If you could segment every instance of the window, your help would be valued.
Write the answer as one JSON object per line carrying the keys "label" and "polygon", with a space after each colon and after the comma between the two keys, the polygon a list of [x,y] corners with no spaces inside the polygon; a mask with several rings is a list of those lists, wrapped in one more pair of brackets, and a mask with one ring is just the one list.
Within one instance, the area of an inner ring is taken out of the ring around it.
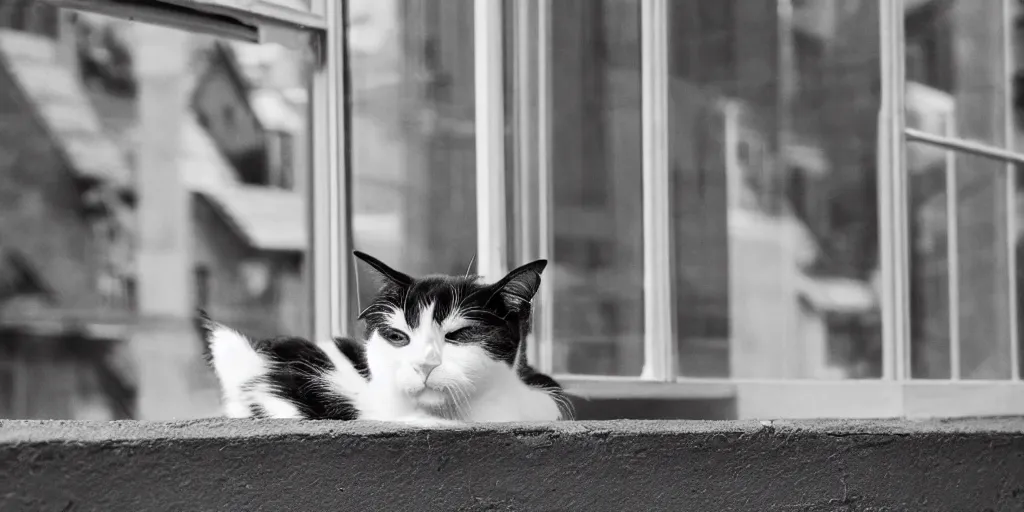
{"label": "window", "polygon": [[[38,405],[35,416],[61,418],[79,415],[73,408],[45,408],[90,399],[87,389],[66,388],[59,372],[86,373],[99,358],[111,362],[110,388],[136,396],[135,413],[139,419],[184,418],[218,414],[220,394],[202,356],[202,344],[193,322],[198,306],[216,319],[253,335],[289,334],[326,336],[331,322],[330,289],[315,285],[314,272],[326,283],[329,264],[313,255],[331,246],[331,229],[322,222],[340,198],[321,180],[341,175],[346,162],[328,156],[340,146],[326,134],[339,134],[344,117],[323,114],[336,94],[327,92],[327,83],[340,75],[341,54],[316,54],[322,40],[336,42],[342,16],[335,2],[288,0],[246,2],[245,10],[216,2],[146,2],[129,8],[108,0],[74,1],[75,11],[36,0],[16,0],[0,8],[0,253],[18,255],[20,277],[0,298],[0,352],[34,350],[34,385],[22,400]],[[261,262],[260,293],[254,293],[249,262]],[[217,275],[216,293],[211,293],[212,275]],[[121,416],[112,409],[99,416]],[[117,396],[96,404],[114,404]]]}
{"label": "window", "polygon": [[[136,235],[125,264],[137,286],[139,320],[184,314],[202,285],[188,273],[199,266],[218,276],[217,294],[206,298],[212,313],[253,332],[310,332],[319,338],[357,332],[356,312],[374,291],[348,255],[357,247],[413,274],[476,272],[490,279],[527,260],[548,258],[529,346],[530,361],[577,393],[590,397],[730,400],[738,417],[851,417],[1022,414],[1018,201],[1020,112],[1016,107],[1021,7],[1013,0],[904,0],[744,2],[740,0],[582,0],[486,2],[467,0],[259,0],[238,8],[213,0],[152,2],[127,15],[108,0],[88,0],[80,17],[61,10],[55,45],[44,51],[22,51],[42,38],[23,28],[24,3],[0,6],[0,120],[0,156],[0,240],[15,240],[56,300],[41,294],[13,299],[21,329],[55,307],[81,312],[90,295],[93,242],[73,229],[75,195],[92,188]],[[74,117],[54,108],[17,112],[48,96],[17,63],[52,54],[52,76],[71,84]],[[265,263],[268,293],[247,294],[240,261]],[[196,182],[186,187],[175,170],[184,146],[196,149],[186,162]],[[176,95],[201,76],[203,93],[193,106]],[[40,171],[79,177],[72,183],[39,180]],[[225,192],[215,185],[234,172],[243,182]],[[214,73],[191,76],[194,66],[217,66]],[[167,369],[189,358],[181,354],[161,362]],[[99,23],[103,13],[134,18]],[[231,105],[232,129],[218,118]],[[172,138],[168,126],[195,126]],[[70,36],[77,51],[56,51]]]}
{"label": "window", "polygon": [[[1007,19],[1003,4],[996,1],[973,3],[955,1],[906,12],[906,44],[924,39],[919,75],[906,81],[905,99],[911,142],[907,145],[908,207],[910,215],[910,349],[908,365],[912,379],[1017,380],[1020,376],[1020,356],[1016,307],[1017,199],[1015,142],[1021,132],[1014,113],[1011,78],[1017,71],[1010,31],[1016,31],[1019,3],[1012,3],[1011,19]],[[989,56],[981,59],[951,49],[961,46]],[[973,151],[958,148],[965,143],[979,146]]]}
{"label": "window", "polygon": [[[550,258],[534,338],[534,360],[580,392],[616,396],[733,396],[740,416],[854,416],[991,414],[1015,410],[1006,397],[1024,397],[1017,321],[1015,168],[1024,158],[1013,151],[1012,81],[1016,68],[1010,30],[1017,26],[1018,2],[793,2],[782,0],[757,6],[737,1],[557,2],[505,9],[507,115],[511,116],[509,200],[510,265],[535,257]],[[593,238],[605,236],[617,246],[605,265],[595,266]],[[597,188],[612,192],[599,201],[582,198]],[[597,215],[593,228],[583,219]]]}

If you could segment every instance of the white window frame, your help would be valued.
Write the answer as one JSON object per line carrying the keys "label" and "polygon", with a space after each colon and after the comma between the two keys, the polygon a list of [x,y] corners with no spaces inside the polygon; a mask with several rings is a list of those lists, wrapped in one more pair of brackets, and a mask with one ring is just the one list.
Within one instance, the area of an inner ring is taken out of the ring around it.
{"label": "white window frame", "polygon": [[[997,159],[1010,164],[1024,164],[1024,155],[1005,149],[907,129],[904,117],[904,75],[903,0],[879,0],[883,99],[880,111],[879,178],[880,258],[883,278],[883,379],[855,381],[699,379],[676,377],[668,251],[670,241],[668,199],[667,120],[668,34],[667,0],[644,0],[641,4],[642,48],[645,303],[645,372],[637,378],[575,375],[555,375],[572,393],[593,398],[733,398],[740,418],[954,416],[1024,414],[1024,384],[1019,380],[1018,343],[1011,343],[1013,381],[925,381],[909,379],[909,266],[906,143],[911,140]],[[306,45],[313,36],[319,64],[312,80],[312,175],[310,209],[313,331],[318,339],[351,333],[355,326],[352,250],[351,179],[348,139],[348,79],[346,63],[346,2],[339,0],[314,0],[309,12],[281,7],[270,0],[164,0],[130,11],[107,0],[44,0],[53,4],[246,41]],[[502,32],[504,17],[500,2],[475,2],[478,247],[479,272],[492,279],[506,271],[509,263],[505,152],[505,114],[502,109],[504,54]],[[550,66],[551,0],[514,0],[515,32],[538,35],[530,44],[516,39],[522,53],[531,57],[536,68],[523,79],[524,92],[516,91],[518,117],[528,120],[519,133],[533,133],[534,137],[520,137],[514,152],[537,169],[533,176],[516,176],[518,186],[535,193],[522,198],[539,211],[537,220],[518,224],[520,237],[532,241],[515,255],[520,260],[551,257]],[[554,338],[551,326],[553,293],[550,286],[541,286],[531,355],[541,370],[551,373]],[[1011,333],[1017,333],[1016,296],[1011,292]],[[1014,200],[1015,172],[1007,172],[1007,200]],[[1011,279],[1015,278],[1015,252],[1012,240],[1008,242]],[[1011,63],[1012,39],[1007,33],[1005,58]],[[1014,208],[1008,208],[1007,223],[1015,229]],[[1012,12],[1012,0],[1003,0],[1004,12]]]}
{"label": "white window frame", "polygon": [[[879,119],[879,166],[878,175],[883,332],[883,374],[881,379],[836,381],[794,380],[703,379],[676,377],[669,250],[671,233],[668,205],[668,31],[667,0],[643,0],[641,9],[644,238],[645,330],[644,374],[637,377],[555,375],[571,392],[590,398],[735,399],[738,417],[845,417],[849,418],[993,415],[1024,414],[1024,382],[1019,381],[1016,305],[1015,293],[1010,293],[1012,379],[980,381],[950,380],[930,381],[910,379],[908,184],[905,155],[908,139],[1002,160],[1024,166],[1024,154],[947,137],[940,137],[906,128],[904,109],[904,0],[879,0],[882,95]],[[534,192],[534,205],[541,214],[538,220],[519,219],[519,239],[530,239],[516,255],[518,264],[535,257],[550,258],[551,237],[550,90],[550,0],[518,0],[513,11],[513,32],[534,37],[515,37],[517,87],[514,108],[519,118],[531,120],[518,128],[515,151],[519,158],[516,186]],[[481,94],[499,94],[492,69],[501,67],[501,36],[480,33],[500,26],[501,7],[494,7],[484,25],[478,12],[476,60],[487,58],[488,72],[477,68],[478,163],[478,180],[503,186],[506,172],[517,172],[498,165],[505,151],[503,140],[486,131],[499,127],[495,117],[481,117]],[[531,356],[540,370],[551,373],[554,341],[551,326],[551,286],[545,286],[540,295]],[[500,219],[505,203],[480,197],[481,218]],[[1008,241],[1011,280],[1016,278],[1014,241]],[[1007,172],[1008,205],[1014,198],[1014,172]],[[1012,62],[1012,35],[1007,30],[1005,62]],[[486,240],[493,226],[480,222],[480,241]],[[497,197],[497,185],[480,189],[488,198]],[[1015,229],[1014,207],[1006,214],[1010,229]],[[1003,0],[1004,12],[1012,13],[1012,0]],[[535,168],[533,176],[521,176],[523,168]],[[490,255],[497,261],[507,261],[507,255]],[[955,233],[955,219],[949,219],[951,233]],[[1005,131],[1012,140],[1012,124]]]}

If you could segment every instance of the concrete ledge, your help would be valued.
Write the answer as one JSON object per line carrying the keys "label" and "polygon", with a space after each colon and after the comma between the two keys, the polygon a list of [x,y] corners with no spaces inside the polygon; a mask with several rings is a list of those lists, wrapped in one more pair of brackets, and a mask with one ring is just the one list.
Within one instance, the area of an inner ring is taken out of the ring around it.
{"label": "concrete ledge", "polygon": [[403,510],[540,510],[833,511],[1018,511],[1024,509],[1024,418],[917,422],[897,421],[717,422],[631,421],[469,426],[446,430],[417,430],[375,423],[220,420],[167,423],[113,422],[109,423],[0,421],[0,510],[106,511]]}

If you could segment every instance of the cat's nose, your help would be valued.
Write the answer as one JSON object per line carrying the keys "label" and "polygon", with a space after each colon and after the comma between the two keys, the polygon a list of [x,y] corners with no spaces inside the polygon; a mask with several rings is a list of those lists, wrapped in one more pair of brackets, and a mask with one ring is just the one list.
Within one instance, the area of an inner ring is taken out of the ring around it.
{"label": "cat's nose", "polygon": [[429,375],[439,364],[439,363],[432,361],[426,361],[418,364],[417,367],[421,375],[426,379]]}

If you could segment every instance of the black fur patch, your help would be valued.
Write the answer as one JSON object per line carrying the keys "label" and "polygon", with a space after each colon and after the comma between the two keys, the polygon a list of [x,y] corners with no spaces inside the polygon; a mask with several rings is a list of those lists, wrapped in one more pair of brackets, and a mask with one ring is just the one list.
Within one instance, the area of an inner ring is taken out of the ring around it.
{"label": "black fur patch", "polygon": [[573,414],[570,400],[564,391],[561,385],[551,377],[545,374],[538,372],[528,364],[520,365],[517,373],[520,379],[528,386],[546,391],[556,399],[563,419],[572,418]]}
{"label": "black fur patch", "polygon": [[270,364],[270,371],[259,381],[268,387],[271,393],[295,405],[305,419],[322,419],[351,420],[357,418],[357,410],[346,397],[327,388],[321,378],[326,373],[334,370],[335,366],[326,354],[315,344],[305,339],[296,337],[277,337],[253,342],[253,348]]}
{"label": "black fur patch", "polygon": [[350,338],[335,337],[333,340],[336,346],[339,350],[354,366],[359,373],[366,379],[370,379],[370,373],[367,362],[365,348],[363,344]]}

